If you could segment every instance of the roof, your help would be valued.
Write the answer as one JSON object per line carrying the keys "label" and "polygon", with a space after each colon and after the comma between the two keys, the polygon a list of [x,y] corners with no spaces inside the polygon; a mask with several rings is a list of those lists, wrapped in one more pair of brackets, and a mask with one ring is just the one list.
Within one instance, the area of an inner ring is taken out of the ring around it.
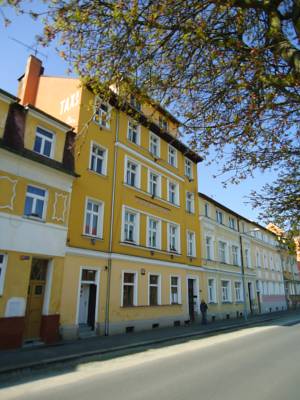
{"label": "roof", "polygon": [[170,144],[175,148],[185,155],[189,159],[196,163],[203,161],[203,158],[198,154],[192,150],[182,142],[174,136],[167,132],[162,130],[159,126],[149,119],[140,111],[136,109],[130,104],[127,102],[122,101],[121,105],[118,101],[118,98],[116,94],[112,92],[111,95],[110,102],[115,108],[120,109],[124,112],[130,115],[143,125],[147,127],[154,133],[161,138]]}
{"label": "roof", "polygon": [[242,215],[237,213],[231,209],[222,204],[218,202],[212,198],[204,194],[205,193],[198,192],[199,197],[200,197],[212,203],[218,207],[231,214],[235,216],[236,218],[241,219],[256,226],[261,229],[275,236],[277,236],[275,233],[269,230],[264,226],[261,225],[254,221],[250,220]]}
{"label": "roof", "polygon": [[7,92],[4,90],[0,88],[0,94],[4,95],[4,96],[8,97],[12,100],[16,102],[18,102],[20,99],[17,97],[8,92]]}

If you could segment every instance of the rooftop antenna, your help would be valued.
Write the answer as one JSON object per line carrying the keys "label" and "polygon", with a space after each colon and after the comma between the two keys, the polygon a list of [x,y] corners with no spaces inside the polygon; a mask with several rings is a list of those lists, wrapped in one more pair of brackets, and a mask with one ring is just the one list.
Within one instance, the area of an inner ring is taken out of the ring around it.
{"label": "rooftop antenna", "polygon": [[37,49],[38,46],[32,47],[34,46],[29,46],[29,45],[13,37],[9,37],[10,40],[12,40],[26,48],[33,51],[35,56],[40,55],[45,58],[46,61],[48,57],[46,54],[39,51]]}

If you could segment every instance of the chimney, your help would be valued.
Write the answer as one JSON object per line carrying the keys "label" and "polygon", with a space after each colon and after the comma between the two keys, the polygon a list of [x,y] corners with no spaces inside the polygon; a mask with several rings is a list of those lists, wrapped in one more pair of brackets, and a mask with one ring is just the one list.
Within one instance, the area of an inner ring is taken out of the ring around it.
{"label": "chimney", "polygon": [[42,75],[44,69],[41,60],[32,55],[28,57],[25,74],[18,79],[19,83],[18,90],[18,96],[20,99],[20,104],[25,105],[29,104],[31,105],[35,105],[36,98],[39,82],[40,75]]}

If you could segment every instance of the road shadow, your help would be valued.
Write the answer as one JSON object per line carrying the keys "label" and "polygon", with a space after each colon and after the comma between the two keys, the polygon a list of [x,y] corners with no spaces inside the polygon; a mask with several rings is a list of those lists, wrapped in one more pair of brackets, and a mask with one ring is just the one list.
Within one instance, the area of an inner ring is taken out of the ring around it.
{"label": "road shadow", "polygon": [[[293,321],[288,321],[284,322],[284,317],[280,319],[274,320],[274,316],[270,315],[270,319],[262,321],[253,321],[252,325],[234,326],[222,326],[216,322],[208,325],[207,329],[211,329],[212,326],[221,330],[217,332],[208,330],[200,332],[193,332],[193,325],[189,333],[183,333],[191,336],[180,338],[176,337],[169,339],[164,337],[162,342],[153,344],[138,344],[133,348],[129,348],[121,350],[111,351],[104,354],[81,356],[68,361],[60,361],[49,364],[34,366],[29,368],[25,368],[17,371],[0,373],[0,389],[6,388],[40,380],[47,378],[51,378],[74,372],[90,363],[98,362],[103,362],[136,354],[151,350],[161,349],[175,345],[202,340],[212,337],[216,337],[227,333],[238,332],[251,328],[258,327],[280,326],[287,328],[292,327],[300,323],[300,309],[298,312],[286,313],[285,317],[293,318]],[[151,334],[149,333],[147,340],[151,340]],[[58,345],[55,347],[62,347],[67,345]],[[237,324],[242,321],[236,321]],[[101,347],[97,350],[101,351]],[[177,333],[182,335],[182,332]]]}

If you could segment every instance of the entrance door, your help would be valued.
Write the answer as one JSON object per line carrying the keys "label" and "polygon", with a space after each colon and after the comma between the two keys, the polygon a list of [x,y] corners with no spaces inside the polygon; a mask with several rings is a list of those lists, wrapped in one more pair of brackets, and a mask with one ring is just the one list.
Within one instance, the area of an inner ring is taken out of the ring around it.
{"label": "entrance door", "polygon": [[253,308],[252,293],[252,283],[250,282],[248,282],[248,291],[249,299],[250,311],[252,315],[253,313]]}
{"label": "entrance door", "polygon": [[40,338],[40,333],[42,314],[44,295],[45,289],[48,260],[42,259],[35,259],[35,257],[32,261],[30,280],[28,290],[28,291],[25,320],[24,340],[35,340]]}
{"label": "entrance door", "polygon": [[87,324],[88,314],[89,295],[90,293],[90,285],[88,284],[81,284],[80,294],[79,313],[79,324]]}
{"label": "entrance door", "polygon": [[189,312],[190,320],[193,321],[195,320],[195,298],[196,296],[194,294],[194,279],[188,279],[188,296],[189,308]]}

